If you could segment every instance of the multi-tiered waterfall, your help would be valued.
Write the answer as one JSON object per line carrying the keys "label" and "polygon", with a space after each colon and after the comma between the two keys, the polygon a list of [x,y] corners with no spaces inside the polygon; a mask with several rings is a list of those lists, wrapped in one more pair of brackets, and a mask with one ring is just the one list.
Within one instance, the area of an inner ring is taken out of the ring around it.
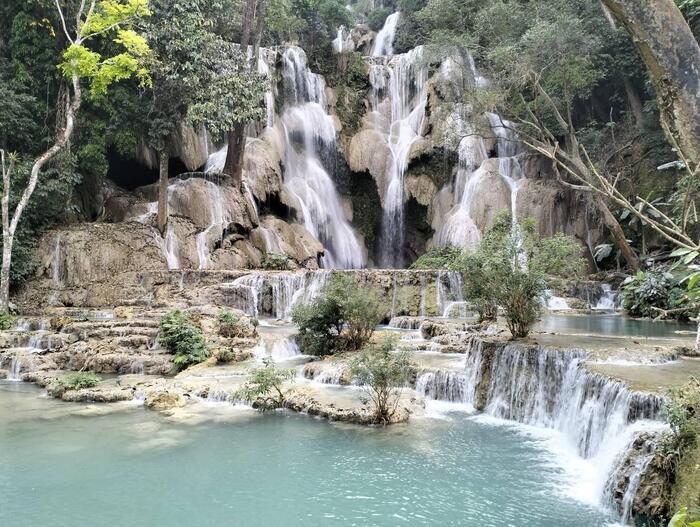
{"label": "multi-tiered waterfall", "polygon": [[418,47],[405,54],[391,56],[394,49],[392,45],[400,13],[395,13],[389,17],[378,35],[373,52],[374,59],[370,67],[370,80],[371,86],[370,103],[373,126],[386,137],[389,153],[384,180],[383,197],[382,246],[380,261],[383,267],[400,267],[404,265],[404,209],[405,195],[404,176],[407,170],[413,145],[420,138],[426,115],[428,68],[423,59],[423,47]]}

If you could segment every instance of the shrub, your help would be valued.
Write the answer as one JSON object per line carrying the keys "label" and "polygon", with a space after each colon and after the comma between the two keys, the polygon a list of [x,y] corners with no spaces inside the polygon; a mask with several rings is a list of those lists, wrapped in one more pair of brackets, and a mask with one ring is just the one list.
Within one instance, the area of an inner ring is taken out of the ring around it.
{"label": "shrub", "polygon": [[63,377],[58,380],[53,390],[54,395],[60,396],[62,394],[67,391],[76,390],[95,387],[101,380],[95,373],[89,372],[77,372]]}
{"label": "shrub", "polygon": [[359,354],[350,362],[350,371],[352,376],[364,389],[366,396],[363,402],[372,406],[375,423],[389,424],[395,414],[404,386],[410,381],[416,370],[410,352],[404,350],[393,352],[395,341],[390,338],[385,338],[380,343],[372,342],[366,345]]}
{"label": "shrub", "polygon": [[176,371],[181,371],[192,365],[203,362],[210,356],[202,330],[191,320],[188,314],[180,310],[172,310],[161,319],[158,342],[174,355],[173,363]]}
{"label": "shrub", "polygon": [[374,10],[368,15],[366,20],[367,24],[373,31],[377,31],[381,30],[388,16],[392,14],[392,9],[387,7],[383,7]]}
{"label": "shrub", "polygon": [[296,339],[302,352],[310,355],[323,356],[342,351],[354,351],[361,348],[371,337],[375,327],[382,319],[383,309],[376,295],[368,288],[359,286],[351,276],[335,275],[314,301],[307,305],[299,305],[292,311],[292,321],[299,326],[299,333]]}
{"label": "shrub", "polygon": [[291,270],[297,267],[296,266],[291,258],[285,254],[273,252],[266,252],[263,257],[261,264],[262,269],[267,270]]}
{"label": "shrub", "polygon": [[413,269],[448,269],[452,268],[463,252],[461,248],[450,246],[435,248],[431,249],[418,258],[410,267]]}
{"label": "shrub", "polygon": [[15,321],[15,316],[9,313],[0,313],[0,330],[5,331],[12,329],[14,325]]}
{"label": "shrub", "polygon": [[571,276],[579,273],[581,268],[580,247],[573,238],[560,234],[550,237],[543,237],[539,235],[532,220],[526,220],[520,224],[513,223],[509,212],[499,215],[474,252],[462,254],[452,266],[464,274],[466,282],[465,289],[468,298],[475,303],[482,319],[495,317],[497,305],[504,309],[507,327],[514,338],[522,338],[528,335],[531,327],[538,319],[542,311],[541,298],[547,288],[547,276]]}
{"label": "shrub", "polygon": [[686,319],[692,316],[691,307],[686,288],[679,283],[671,273],[658,271],[639,271],[635,276],[627,279],[623,285],[623,306],[631,316],[642,317],[657,317],[667,312],[675,318]]}
{"label": "shrub", "polygon": [[229,338],[237,336],[239,331],[238,325],[240,321],[240,317],[235,313],[227,309],[220,309],[218,314],[219,334],[224,337]]}
{"label": "shrub", "polygon": [[296,376],[296,370],[292,369],[281,369],[276,367],[272,361],[266,361],[265,367],[255,370],[242,388],[235,392],[234,399],[244,400],[252,403],[254,407],[260,411],[268,411],[283,407],[285,402],[285,393],[283,390],[283,382],[293,380]]}
{"label": "shrub", "polygon": [[670,426],[670,430],[662,439],[660,443],[661,452],[672,467],[676,467],[685,453],[696,446],[700,429],[700,381],[692,379],[686,386],[669,388],[663,410],[664,415]]}
{"label": "shrub", "polygon": [[700,527],[700,510],[697,509],[693,510],[689,510],[685,507],[675,514],[669,523],[667,527]]}

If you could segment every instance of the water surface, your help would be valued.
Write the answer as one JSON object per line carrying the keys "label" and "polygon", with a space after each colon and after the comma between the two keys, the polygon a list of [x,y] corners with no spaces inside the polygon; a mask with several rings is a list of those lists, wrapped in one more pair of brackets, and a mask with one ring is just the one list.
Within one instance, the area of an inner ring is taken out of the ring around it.
{"label": "water surface", "polygon": [[0,391],[0,483],[0,525],[7,527],[64,526],[81,527],[128,525],[156,527],[172,526],[459,525],[471,527],[517,527],[603,526],[612,520],[609,514],[594,506],[576,501],[575,472],[565,471],[560,458],[549,447],[552,437],[523,432],[522,427],[490,424],[463,414],[451,414],[448,419],[418,419],[407,425],[372,429],[331,423],[287,412],[263,416],[225,404],[204,407],[215,419],[203,421],[200,416],[176,422],[134,405],[102,406],[73,405],[39,397],[39,389],[19,383],[2,383]]}

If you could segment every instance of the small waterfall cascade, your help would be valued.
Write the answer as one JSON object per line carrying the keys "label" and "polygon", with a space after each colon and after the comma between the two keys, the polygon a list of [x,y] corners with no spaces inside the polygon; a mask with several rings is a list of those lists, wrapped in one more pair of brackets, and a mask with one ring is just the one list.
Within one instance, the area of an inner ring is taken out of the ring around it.
{"label": "small waterfall cascade", "polygon": [[7,375],[7,381],[21,381],[21,374],[22,366],[21,362],[17,356],[16,356],[11,359],[10,368]]}
{"label": "small waterfall cascade", "polygon": [[[582,351],[567,351],[517,344],[492,343],[474,338],[467,347],[466,365],[463,373],[426,371],[419,374],[416,383],[416,392],[429,398],[472,405],[492,417],[558,431],[568,455],[586,461],[590,469],[582,478],[581,491],[590,502],[601,503],[609,499],[611,475],[620,470],[618,466],[627,455],[639,433],[659,430],[663,425],[660,421],[662,398],[655,395],[632,391],[620,382],[586,370],[583,364],[587,355]],[[629,510],[641,477],[651,458],[649,454],[637,460],[625,490],[625,507]]]}
{"label": "small waterfall cascade", "polygon": [[[436,234],[435,243],[440,246],[453,245],[468,248],[473,248],[480,242],[483,226],[478,224],[472,213],[472,207],[478,202],[482,181],[495,169],[494,162],[490,161],[485,140],[480,134],[476,124],[464,118],[465,108],[458,106],[453,118],[455,130],[462,135],[458,149],[458,163],[452,192],[453,200],[452,208]],[[496,148],[498,173],[509,190],[513,223],[517,225],[517,201],[519,188],[524,176],[519,162],[520,144],[516,135],[514,123],[501,118],[498,114],[487,112],[484,116],[496,141]],[[472,56],[468,55],[468,62],[471,73],[471,80],[477,88],[488,85],[488,81],[479,75]],[[449,65],[455,61],[449,58],[443,62],[441,70],[446,79],[450,79],[450,71],[455,68]]]}
{"label": "small waterfall cascade", "polygon": [[344,26],[340,26],[338,29],[336,38],[332,42],[333,48],[335,52],[339,54],[351,52],[355,50],[355,45],[349,31]]}
{"label": "small waterfall cascade", "polygon": [[416,377],[416,392],[427,399],[467,404],[470,404],[470,395],[468,389],[467,375],[463,372],[456,372],[440,370],[426,370],[418,373]]}
{"label": "small waterfall cascade", "polygon": [[602,293],[596,304],[592,309],[602,311],[615,311],[619,309],[621,304],[620,301],[620,296],[619,292],[613,290],[610,284],[601,284]]}
{"label": "small waterfall cascade", "polygon": [[[423,59],[424,47],[420,46],[406,53],[373,61],[370,67],[370,109],[373,113],[372,120],[376,129],[385,135],[390,154],[387,164],[382,204],[384,211],[382,225],[383,252],[381,256],[381,265],[387,268],[403,266],[404,218],[404,203],[405,199],[404,176],[408,167],[411,150],[414,144],[421,136],[426,114],[428,69]],[[387,18],[386,27],[391,21]],[[390,47],[382,49],[391,51]]]}
{"label": "small waterfall cascade", "polygon": [[377,35],[374,44],[371,55],[376,57],[393,55],[393,45],[395,38],[396,32],[400,18],[400,12],[395,12],[387,17],[383,26]]}
{"label": "small waterfall cascade", "polygon": [[444,318],[448,318],[455,315],[455,311],[461,318],[466,318],[467,304],[463,295],[464,289],[462,275],[456,271],[439,271],[437,276],[436,301],[439,313]]}
{"label": "small waterfall cascade", "polygon": [[196,235],[196,245],[199,262],[198,267],[201,270],[207,268],[210,262],[210,258],[211,248],[217,240],[221,240],[225,230],[230,220],[224,212],[224,203],[225,199],[220,186],[210,181],[206,181],[206,185],[205,189],[210,205],[207,211],[209,216],[208,225],[204,230]]}
{"label": "small waterfall cascade", "polygon": [[299,47],[290,47],[283,53],[283,80],[286,109],[280,119],[284,148],[284,172],[285,186],[297,199],[300,204],[304,224],[308,231],[325,246],[325,254],[321,260],[325,268],[360,268],[365,266],[364,250],[358,238],[346,218],[340,198],[322,160],[335,154],[336,131],[331,116],[326,113],[325,81],[322,76],[313,73],[308,69],[305,52]]}
{"label": "small waterfall cascade", "polygon": [[543,300],[543,303],[548,310],[553,311],[566,311],[571,309],[567,302],[564,298],[556,296],[548,289],[545,293]]}
{"label": "small waterfall cascade", "polygon": [[288,319],[294,306],[298,303],[309,303],[316,297],[327,283],[331,275],[330,271],[323,270],[319,271],[306,271],[282,273],[267,272],[251,273],[238,278],[232,282],[223,285],[229,305],[243,311],[247,314],[256,318],[269,316],[278,319]]}
{"label": "small waterfall cascade", "polygon": [[270,357],[275,361],[284,361],[301,355],[300,350],[296,342],[293,338],[287,338],[285,339],[276,340],[273,344],[270,353]]}

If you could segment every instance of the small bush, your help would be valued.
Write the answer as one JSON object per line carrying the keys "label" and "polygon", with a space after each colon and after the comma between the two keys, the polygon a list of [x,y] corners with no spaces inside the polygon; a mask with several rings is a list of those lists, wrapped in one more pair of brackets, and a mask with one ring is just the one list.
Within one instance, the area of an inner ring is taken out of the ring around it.
{"label": "small bush", "polygon": [[160,333],[158,337],[159,343],[175,356],[173,360],[176,371],[181,371],[192,365],[203,362],[210,356],[202,330],[190,318],[188,314],[180,310],[173,310],[163,317],[160,324]]}
{"label": "small bush", "polygon": [[461,248],[450,246],[435,248],[431,249],[418,258],[410,267],[413,269],[422,269],[426,270],[433,269],[448,269],[452,268],[463,252]]}
{"label": "small bush", "polygon": [[296,268],[296,266],[291,258],[285,254],[273,252],[266,252],[263,257],[261,264],[262,269],[267,270],[291,270]]}
{"label": "small bush", "polygon": [[218,314],[219,334],[224,337],[229,338],[237,336],[239,332],[238,325],[240,321],[240,317],[235,313],[227,309],[221,309]]}
{"label": "small bush", "polygon": [[352,277],[337,274],[310,305],[299,305],[292,312],[292,321],[299,326],[299,333],[296,339],[302,353],[319,356],[328,355],[342,351],[354,351],[361,348],[371,337],[375,327],[382,319],[383,309],[376,295],[369,289],[358,285]]}
{"label": "small bush", "polygon": [[403,350],[394,352],[395,341],[390,338],[385,338],[379,343],[369,343],[362,350],[350,363],[350,370],[352,377],[364,388],[366,395],[364,399],[365,404],[370,404],[373,410],[375,423],[382,424],[389,424],[396,412],[403,388],[410,381],[416,370],[411,353]]}
{"label": "small bush", "polygon": [[285,402],[285,393],[283,389],[283,385],[285,381],[289,381],[295,378],[297,373],[295,369],[281,369],[276,367],[272,361],[267,361],[264,368],[261,368],[254,371],[243,387],[234,393],[234,398],[252,403],[254,407],[260,411],[268,411],[283,407]]}
{"label": "small bush", "polygon": [[55,395],[60,395],[66,391],[77,390],[94,387],[101,381],[100,377],[91,372],[78,372],[76,373],[70,374],[63,377],[58,380],[53,391]]}
{"label": "small bush", "polygon": [[627,279],[623,285],[623,306],[631,316],[656,318],[668,311],[673,318],[686,320],[693,315],[686,288],[677,281],[671,273],[658,271],[639,271],[635,276]]}
{"label": "small bush", "polygon": [[662,439],[660,447],[668,462],[675,467],[681,459],[685,453],[696,446],[700,429],[700,381],[693,379],[687,385],[680,387],[669,388],[663,410],[665,417],[669,424],[671,429]]}
{"label": "small bush", "polygon": [[14,326],[16,317],[10,313],[0,313],[0,330],[5,331],[12,329]]}

